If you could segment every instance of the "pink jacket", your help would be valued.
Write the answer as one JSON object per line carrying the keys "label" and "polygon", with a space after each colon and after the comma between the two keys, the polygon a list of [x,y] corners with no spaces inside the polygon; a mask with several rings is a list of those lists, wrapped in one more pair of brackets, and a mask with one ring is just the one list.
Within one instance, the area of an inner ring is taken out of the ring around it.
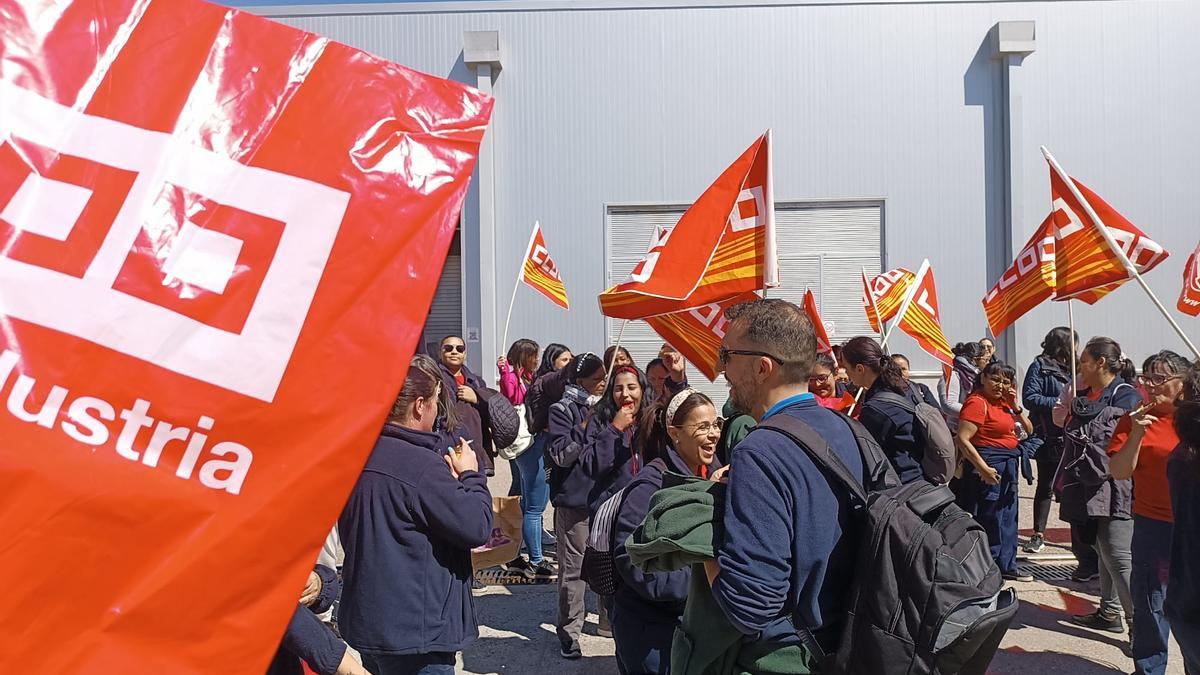
{"label": "pink jacket", "polygon": [[510,363],[503,368],[499,369],[500,379],[499,385],[501,393],[514,405],[519,405],[523,404],[527,388],[527,383],[524,378],[518,375]]}

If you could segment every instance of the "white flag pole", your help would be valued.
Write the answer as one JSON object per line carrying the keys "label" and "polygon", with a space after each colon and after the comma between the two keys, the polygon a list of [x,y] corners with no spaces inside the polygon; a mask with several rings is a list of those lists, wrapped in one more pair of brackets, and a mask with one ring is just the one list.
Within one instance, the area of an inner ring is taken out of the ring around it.
{"label": "white flag pole", "polygon": [[1146,283],[1139,272],[1126,255],[1123,249],[1116,243],[1108,229],[1102,222],[1090,203],[1084,196],[1073,181],[1045,146],[1041,146],[1041,150],[1051,167],[1067,185],[1075,198],[1082,206],[1093,225],[1101,235],[1111,250],[1115,253],[1127,272],[1142,288],[1155,306],[1196,357],[1200,360],[1200,352]]}
{"label": "white flag pole", "polygon": [[1067,304],[1069,324],[1071,347],[1070,365],[1071,367],[1070,376],[1071,396],[1075,394],[1077,365],[1076,362],[1076,332],[1072,300],[1068,299]]}
{"label": "white flag pole", "polygon": [[923,280],[924,276],[928,273],[930,266],[928,259],[924,259],[920,268],[897,313],[895,322],[889,327],[884,336],[881,345],[881,349],[886,352],[887,343],[894,329],[902,322],[905,315],[914,298],[918,288]]}
{"label": "white flag pole", "polygon": [[767,129],[766,134],[767,166],[766,188],[764,197],[766,212],[766,218],[764,274],[764,298],[766,295],[766,289],[779,286],[774,198],[773,143],[772,129]]}
{"label": "white flag pole", "polygon": [[611,375],[615,362],[617,356],[620,351],[624,330],[629,321],[628,319],[623,319],[619,329],[617,339],[613,347],[613,351],[609,363],[605,364],[608,374]]}
{"label": "white flag pole", "polygon": [[500,347],[502,351],[507,350],[508,344],[507,339],[509,327],[517,293],[524,275],[524,270],[525,262],[529,257],[532,248],[538,231],[540,227],[540,222],[535,220],[535,225],[531,234],[529,241],[518,269],[518,273],[514,285],[505,321],[503,335]]}

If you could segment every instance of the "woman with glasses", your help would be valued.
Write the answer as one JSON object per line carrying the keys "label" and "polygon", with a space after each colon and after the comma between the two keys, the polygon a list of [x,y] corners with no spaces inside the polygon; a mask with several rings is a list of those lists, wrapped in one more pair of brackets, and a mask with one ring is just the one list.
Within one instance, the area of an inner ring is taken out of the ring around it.
{"label": "woman with glasses", "polygon": [[662,488],[665,472],[711,479],[720,465],[715,456],[721,433],[720,419],[712,402],[706,395],[691,389],[684,389],[668,399],[648,406],[635,441],[636,451],[647,462],[624,490],[620,508],[613,521],[614,563],[620,582],[614,596],[611,618],[619,670],[627,675],[666,675],[670,673],[670,655],[673,636],[683,613],[690,581],[690,569],[647,574],[632,564],[624,543],[647,515],[652,495]]}
{"label": "woman with glasses", "polygon": [[1173,519],[1167,475],[1167,460],[1180,442],[1174,423],[1175,404],[1183,389],[1183,379],[1190,366],[1188,360],[1175,352],[1164,350],[1146,359],[1137,381],[1148,394],[1148,401],[1138,410],[1120,420],[1109,444],[1110,471],[1115,480],[1133,479],[1133,521],[1131,594],[1133,602],[1132,649],[1136,673],[1148,675],[1160,675],[1167,670],[1169,627],[1163,612],[1170,562]]}
{"label": "woman with glasses", "polygon": [[839,395],[837,390],[836,373],[837,367],[831,355],[821,353],[817,355],[812,371],[809,376],[808,383],[809,390],[815,397],[820,406],[840,412],[844,412],[852,405],[854,400],[852,396]]}
{"label": "woman with glasses", "polygon": [[1032,581],[1032,576],[1020,574],[1016,568],[1019,453],[1015,425],[1020,424],[1027,434],[1032,430],[1032,422],[1016,401],[1016,391],[1014,387],[1015,368],[996,360],[984,367],[976,381],[973,391],[962,405],[956,436],[956,446],[968,465],[955,489],[959,505],[974,516],[987,533],[993,558],[1005,580]]}
{"label": "woman with glasses", "polygon": [[454,405],[460,428],[444,430],[465,437],[477,458],[481,472],[490,477],[494,475],[494,465],[490,449],[491,439],[486,430],[479,407],[484,399],[480,393],[486,388],[486,383],[466,366],[466,344],[460,336],[446,336],[440,344],[439,365],[442,373],[443,385]]}
{"label": "woman with glasses", "polygon": [[910,483],[924,478],[923,468],[924,448],[917,436],[918,431],[912,408],[919,400],[913,389],[904,378],[898,365],[883,352],[879,344],[872,337],[858,336],[847,342],[842,349],[842,357],[852,382],[863,389],[859,420],[871,433],[888,457],[903,483]]}

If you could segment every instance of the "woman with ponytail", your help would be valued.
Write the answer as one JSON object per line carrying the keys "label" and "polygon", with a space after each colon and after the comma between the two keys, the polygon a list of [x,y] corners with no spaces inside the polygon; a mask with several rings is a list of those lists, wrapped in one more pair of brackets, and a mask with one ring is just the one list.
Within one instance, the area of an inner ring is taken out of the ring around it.
{"label": "woman with ponytail", "polygon": [[915,414],[887,394],[902,397],[914,405],[919,402],[898,365],[886,354],[872,337],[860,336],[852,339],[842,347],[842,360],[853,383],[863,389],[859,420],[871,433],[888,457],[904,484],[923,479],[922,461],[924,457],[924,449],[918,437],[914,418]]}
{"label": "woman with ponytail", "polygon": [[645,410],[636,437],[635,452],[647,462],[625,488],[620,507],[613,521],[614,565],[620,581],[613,599],[611,619],[619,668],[625,675],[666,675],[671,672],[670,659],[672,639],[683,613],[690,581],[690,569],[648,574],[632,564],[624,543],[647,515],[652,495],[662,488],[665,472],[712,479],[720,465],[715,455],[722,430],[713,402],[705,394],[685,388],[663,402],[655,402]]}

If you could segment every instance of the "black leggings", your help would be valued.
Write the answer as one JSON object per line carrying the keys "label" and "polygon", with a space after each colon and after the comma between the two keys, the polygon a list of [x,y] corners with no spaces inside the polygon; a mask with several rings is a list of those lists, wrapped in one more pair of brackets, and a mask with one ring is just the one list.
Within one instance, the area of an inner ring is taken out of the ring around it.
{"label": "black leggings", "polygon": [[1037,482],[1033,501],[1034,523],[1033,528],[1035,532],[1044,534],[1046,529],[1054,497],[1053,490],[1053,482],[1059,459],[1054,457],[1049,457],[1040,453],[1036,458],[1037,470]]}

